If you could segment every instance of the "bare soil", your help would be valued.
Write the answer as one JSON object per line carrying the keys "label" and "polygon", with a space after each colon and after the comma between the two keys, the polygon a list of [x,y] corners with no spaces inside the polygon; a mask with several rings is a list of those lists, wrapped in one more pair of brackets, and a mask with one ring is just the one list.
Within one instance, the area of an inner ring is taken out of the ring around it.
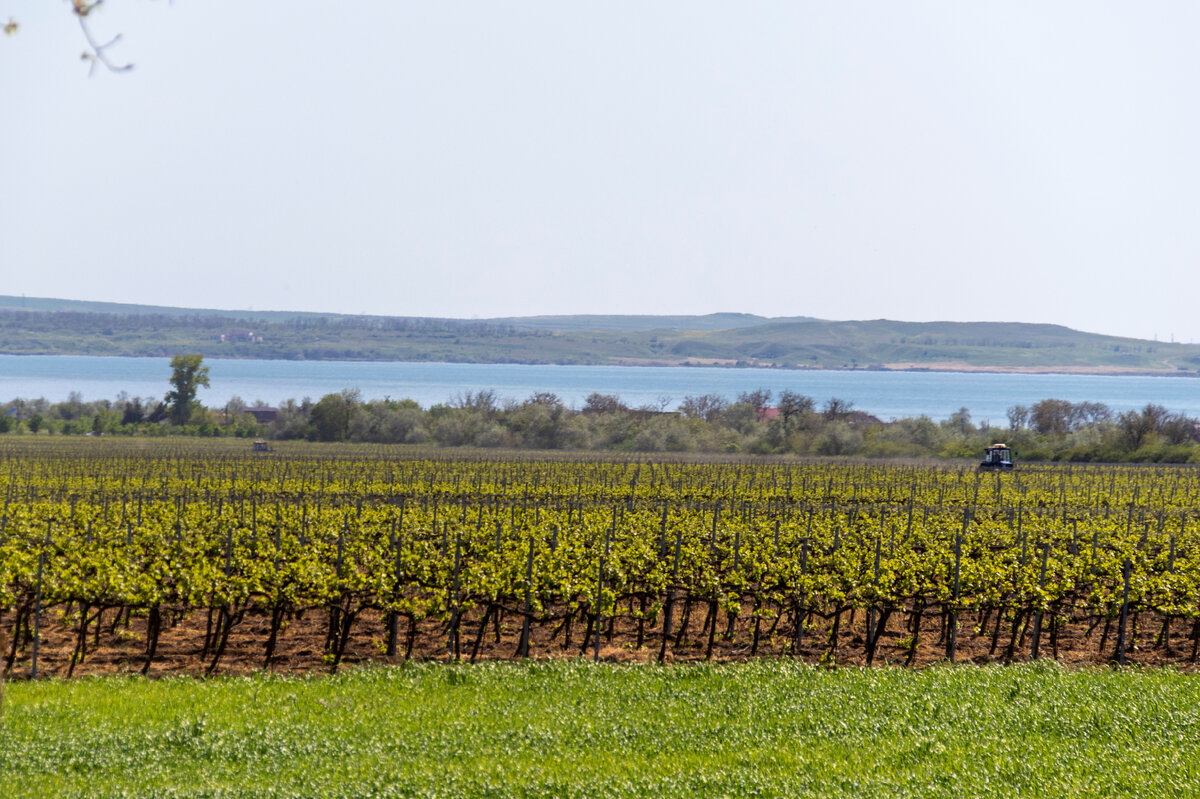
{"label": "bare soil", "polygon": [[[269,664],[265,659],[271,614],[251,608],[231,631],[225,650],[213,669],[214,646],[203,652],[210,617],[206,610],[177,618],[166,616],[148,675],[244,674],[264,670],[290,674],[333,670],[335,657],[326,650],[330,610],[312,609],[287,619]],[[147,618],[111,609],[87,629],[87,654],[70,669],[78,640],[79,617],[60,608],[43,613],[37,676],[73,676],[141,672],[146,665]],[[719,611],[715,634],[705,626],[708,602],[678,603],[674,607],[671,638],[663,655],[664,662],[728,661],[793,657],[794,621],[788,616],[760,620],[757,649],[749,604],[730,625],[727,614]],[[1039,636],[1040,656],[1068,665],[1099,665],[1115,660],[1120,621],[1079,616],[1054,623],[1047,614]],[[1013,644],[1013,619],[1005,617],[996,636],[996,613],[985,621],[974,613],[958,617],[954,661],[982,663],[1030,660],[1034,637],[1034,620],[1021,619]],[[873,657],[874,665],[923,665],[949,661],[945,619],[937,610],[925,611],[915,649],[910,658],[912,608],[891,614]],[[1145,614],[1128,619],[1126,663],[1194,669],[1196,653],[1192,622],[1173,621],[1166,646],[1160,641],[1163,619]],[[833,620],[814,615],[808,620],[801,640],[800,659],[830,665],[866,664],[866,612],[842,613],[835,643],[832,636]],[[482,609],[467,613],[460,626],[457,655],[462,661],[516,659],[522,624],[519,614],[507,613],[482,625]],[[386,656],[387,622],[380,612],[364,609],[354,622],[340,664],[393,663],[406,660],[409,619],[400,619],[396,656]],[[662,619],[644,626],[642,647],[637,646],[638,622],[626,615],[604,623],[599,659],[614,662],[657,662],[662,650]],[[568,628],[561,613],[544,622],[531,624],[530,657],[542,659],[594,657],[594,638],[584,644],[587,619],[576,614]],[[456,658],[448,625],[435,619],[417,623],[409,658],[421,660],[452,660]],[[13,657],[5,676],[19,678],[31,676],[33,647],[23,634],[14,653],[11,646],[14,617],[9,613],[0,623],[11,638],[4,660]],[[679,635],[686,612],[688,626]]]}

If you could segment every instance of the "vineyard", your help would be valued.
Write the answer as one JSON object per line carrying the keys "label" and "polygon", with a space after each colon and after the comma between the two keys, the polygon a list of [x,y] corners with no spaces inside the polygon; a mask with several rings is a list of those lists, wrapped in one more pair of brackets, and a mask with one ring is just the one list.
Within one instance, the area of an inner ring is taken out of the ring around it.
{"label": "vineyard", "polygon": [[810,663],[922,664],[934,661],[1006,661],[1050,658],[1073,663],[1195,664],[1200,622],[1200,473],[1194,468],[1028,466],[1009,474],[978,474],[972,466],[823,462],[545,458],[297,444],[272,453],[250,453],[242,443],[91,440],[0,444],[0,630],[6,674],[16,677],[134,671],[153,674],[337,669],[343,662],[587,657],[652,662],[794,657]]}

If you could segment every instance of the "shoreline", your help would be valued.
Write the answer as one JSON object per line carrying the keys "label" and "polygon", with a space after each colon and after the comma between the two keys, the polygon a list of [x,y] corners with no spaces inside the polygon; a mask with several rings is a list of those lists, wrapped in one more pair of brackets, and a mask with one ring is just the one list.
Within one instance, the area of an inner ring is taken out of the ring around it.
{"label": "shoreline", "polygon": [[[964,361],[906,362],[886,363],[862,367],[800,366],[745,362],[732,359],[705,359],[691,358],[681,361],[635,358],[622,358],[607,362],[441,360],[367,359],[341,359],[233,357],[201,353],[205,360],[317,363],[441,364],[454,365],[596,367],[685,369],[708,368],[767,371],[810,372],[896,372],[1034,375],[1052,375],[1200,378],[1200,371],[1172,369],[1149,370],[1136,367],[1060,365],[1008,366],[972,364]],[[169,360],[169,355],[0,352],[0,357],[108,358],[153,359]]]}

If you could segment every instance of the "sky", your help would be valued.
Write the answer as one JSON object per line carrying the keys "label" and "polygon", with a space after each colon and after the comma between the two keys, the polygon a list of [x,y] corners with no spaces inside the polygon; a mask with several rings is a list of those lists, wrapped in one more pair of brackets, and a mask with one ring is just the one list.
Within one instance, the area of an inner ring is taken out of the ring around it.
{"label": "sky", "polygon": [[357,3],[109,0],[89,18],[96,39],[123,38],[106,53],[133,71],[89,74],[83,36],[67,2],[0,0],[0,21],[17,20],[17,34],[0,37],[0,294],[199,307],[473,318],[546,314],[696,314],[732,312],[819,318],[1045,322],[1101,333],[1200,343],[1200,108],[1194,99],[1200,73],[1200,5],[1193,2],[754,2],[385,2]]}

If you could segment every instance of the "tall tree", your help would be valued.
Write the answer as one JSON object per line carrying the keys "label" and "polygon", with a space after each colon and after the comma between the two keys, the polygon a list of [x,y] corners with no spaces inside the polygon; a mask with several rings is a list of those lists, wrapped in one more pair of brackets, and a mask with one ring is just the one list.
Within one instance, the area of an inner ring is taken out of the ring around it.
{"label": "tall tree", "polygon": [[785,425],[796,418],[813,412],[815,407],[814,400],[810,397],[789,390],[785,390],[780,393],[778,404],[779,412],[783,418]]}
{"label": "tall tree", "polygon": [[849,416],[853,409],[853,402],[836,397],[828,399],[823,407],[822,414],[829,420],[837,420]]}
{"label": "tall tree", "polygon": [[716,393],[697,396],[686,396],[680,404],[679,409],[685,417],[703,419],[709,422],[715,422],[728,407],[727,399]]}
{"label": "tall tree", "polygon": [[756,415],[761,415],[764,409],[768,407],[771,397],[772,392],[768,389],[761,388],[754,391],[740,393],[738,397],[738,402],[748,404],[754,408]]}
{"label": "tall tree", "polygon": [[349,438],[351,422],[358,407],[361,397],[357,389],[349,390],[325,395],[310,411],[311,428],[310,438],[321,441],[344,441]]}
{"label": "tall tree", "polygon": [[171,361],[172,374],[169,380],[174,389],[167,393],[165,400],[170,406],[170,418],[172,423],[181,425],[186,423],[197,404],[195,397],[199,387],[209,387],[209,367],[202,364],[202,354],[176,354]]}

